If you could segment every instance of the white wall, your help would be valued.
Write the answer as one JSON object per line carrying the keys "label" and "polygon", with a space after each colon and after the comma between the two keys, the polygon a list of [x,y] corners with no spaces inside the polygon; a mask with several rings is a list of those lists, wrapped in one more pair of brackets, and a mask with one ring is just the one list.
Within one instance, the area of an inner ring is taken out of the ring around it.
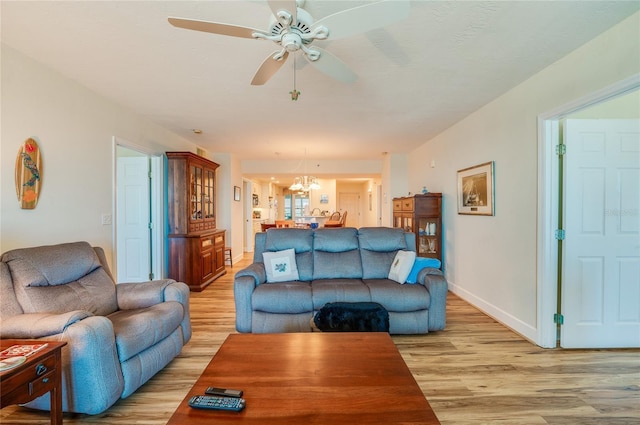
{"label": "white wall", "polygon": [[213,153],[212,160],[220,165],[216,172],[216,227],[219,229],[226,229],[225,238],[226,246],[232,247],[232,254],[235,261],[241,259],[244,249],[244,226],[245,220],[243,208],[244,193],[241,196],[241,202],[234,201],[234,186],[243,187],[242,175],[240,171],[240,162],[236,156],[228,153]]}
{"label": "white wall", "polygon": [[242,160],[242,173],[245,175],[276,175],[289,174],[293,176],[306,174],[324,178],[356,177],[363,175],[379,175],[382,170],[382,160],[335,160],[319,159],[309,160],[308,163],[298,160],[286,160],[271,159],[267,160]]}
{"label": "white wall", "polygon": [[379,179],[375,180],[371,179],[363,184],[362,188],[363,192],[362,198],[361,223],[361,227],[378,227],[378,218],[380,215],[380,211],[378,211],[378,186],[381,184]]}
{"label": "white wall", "polygon": [[[15,248],[83,240],[104,248],[109,259],[112,255],[112,226],[101,225],[101,213],[113,214],[113,135],[153,152],[159,153],[170,150],[195,151],[194,145],[96,94],[2,44],[1,49],[2,61],[1,66],[2,90],[0,166],[0,253]],[[40,199],[35,210],[21,210],[17,201],[13,176],[16,156],[20,145],[29,137],[34,138],[42,148],[43,180]]]}
{"label": "white wall", "polygon": [[[442,192],[444,196],[444,267],[447,278],[453,291],[530,339],[536,340],[536,294],[537,156],[537,119],[538,115],[596,91],[640,72],[640,12],[632,16],[503,95],[409,154],[409,190],[417,194],[424,184],[432,192]],[[495,160],[495,217],[457,215],[456,170]],[[432,159],[436,167],[431,168]]]}

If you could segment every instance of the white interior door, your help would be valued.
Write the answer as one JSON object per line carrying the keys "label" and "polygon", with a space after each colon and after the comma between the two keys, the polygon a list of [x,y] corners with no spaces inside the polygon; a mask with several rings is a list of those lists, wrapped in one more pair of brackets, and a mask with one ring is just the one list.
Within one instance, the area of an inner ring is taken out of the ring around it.
{"label": "white interior door", "polygon": [[360,195],[357,193],[344,192],[340,192],[338,198],[338,210],[342,213],[347,212],[347,219],[344,227],[359,227],[360,207]]}
{"label": "white interior door", "polygon": [[120,157],[117,161],[117,179],[118,183],[117,198],[117,282],[141,282],[150,280],[151,270],[150,242],[151,238],[149,158],[145,156],[134,156],[130,157]]}
{"label": "white interior door", "polygon": [[566,174],[565,181],[564,224],[565,232],[562,279],[562,312],[565,320],[561,330],[561,346],[568,348],[640,347],[640,120],[566,120],[564,130],[564,138],[567,150],[565,157]]}

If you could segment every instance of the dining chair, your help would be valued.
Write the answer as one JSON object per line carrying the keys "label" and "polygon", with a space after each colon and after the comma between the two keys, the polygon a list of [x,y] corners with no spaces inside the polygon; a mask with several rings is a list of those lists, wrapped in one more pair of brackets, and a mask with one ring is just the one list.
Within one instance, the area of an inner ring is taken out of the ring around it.
{"label": "dining chair", "polygon": [[275,220],[276,227],[279,228],[284,228],[295,227],[295,222],[292,220]]}

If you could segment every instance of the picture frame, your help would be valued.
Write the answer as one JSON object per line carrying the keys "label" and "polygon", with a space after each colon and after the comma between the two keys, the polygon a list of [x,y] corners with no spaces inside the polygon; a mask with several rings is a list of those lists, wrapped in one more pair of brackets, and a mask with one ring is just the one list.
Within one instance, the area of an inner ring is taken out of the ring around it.
{"label": "picture frame", "polygon": [[234,201],[240,201],[241,199],[241,190],[239,186],[234,186]]}
{"label": "picture frame", "polygon": [[494,180],[495,166],[494,161],[484,163],[463,169],[457,171],[458,212],[461,215],[477,215],[494,216],[494,198],[495,193]]}

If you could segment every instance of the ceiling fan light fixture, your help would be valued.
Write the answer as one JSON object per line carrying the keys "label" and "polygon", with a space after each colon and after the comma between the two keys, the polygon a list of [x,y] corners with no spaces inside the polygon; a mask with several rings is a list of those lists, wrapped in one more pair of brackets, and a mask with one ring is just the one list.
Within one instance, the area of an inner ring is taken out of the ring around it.
{"label": "ceiling fan light fixture", "polygon": [[261,65],[251,81],[251,85],[263,85],[279,70],[289,54],[301,50],[309,61],[316,69],[330,77],[346,83],[354,83],[358,78],[344,62],[329,52],[319,47],[310,48],[315,40],[323,40],[329,38],[334,40],[366,32],[392,24],[409,16],[410,6],[408,1],[397,1],[389,0],[377,1],[339,11],[315,21],[312,15],[301,7],[305,2],[301,0],[267,0],[272,13],[267,31],[244,26],[184,18],[168,17],[169,23],[175,27],[234,37],[269,40],[279,45],[281,53],[271,54]]}

